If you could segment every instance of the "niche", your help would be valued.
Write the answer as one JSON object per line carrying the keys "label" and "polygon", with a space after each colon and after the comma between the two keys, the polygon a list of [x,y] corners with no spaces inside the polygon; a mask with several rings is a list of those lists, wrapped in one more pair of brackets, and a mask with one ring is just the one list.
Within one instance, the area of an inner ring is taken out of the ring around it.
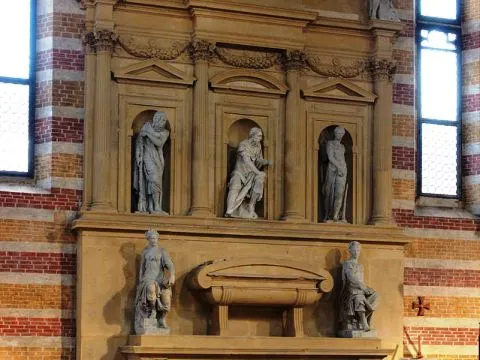
{"label": "niche", "polygon": [[[154,145],[152,141],[143,136],[143,157],[137,159],[137,148],[140,144],[139,139],[140,130],[148,123],[152,123],[156,110],[146,110],[137,115],[132,123],[131,162],[131,182],[132,186],[131,191],[131,212],[154,213],[160,215],[167,215],[170,213],[171,163],[171,138],[170,140],[171,128],[170,123],[167,118],[164,128],[168,132],[158,137],[161,145]],[[160,200],[162,211],[152,211],[152,207],[148,203],[152,194],[161,191]],[[160,168],[156,174],[150,169],[146,168],[143,161],[148,159],[153,161],[156,169]],[[144,191],[147,195],[143,209],[139,209],[140,191]],[[163,156],[163,173],[161,170],[162,158]],[[143,186],[140,184],[143,177]]]}
{"label": "niche", "polygon": [[[353,142],[352,138],[349,132],[345,130],[344,134],[339,143],[335,143],[335,130],[339,125],[331,125],[324,129],[319,136],[318,167],[318,197],[317,201],[318,207],[318,222],[329,222],[333,221],[353,223],[353,193],[354,189],[353,182],[353,154],[352,150]],[[341,164],[343,156],[347,171],[346,178],[342,179],[338,174],[337,167],[333,164],[338,160]],[[332,142],[330,148],[330,155],[335,157],[330,165],[329,155],[327,151],[328,142]],[[344,192],[341,197],[335,196],[343,187],[341,182],[345,182]],[[334,220],[335,210],[335,203],[340,208],[338,212],[338,217]]]}
{"label": "niche", "polygon": [[[244,118],[234,122],[230,127],[228,131],[228,139],[226,153],[227,151],[226,177],[225,182],[223,208],[224,209],[223,214],[225,214],[227,207],[227,202],[229,190],[229,184],[231,177],[231,175],[235,168],[237,159],[237,149],[240,143],[248,138],[250,130],[254,127],[261,128],[263,135],[264,132],[260,125],[250,119]],[[264,191],[262,199],[256,202],[255,211],[259,218],[265,218],[265,206],[264,206],[267,182],[265,180],[264,187]],[[264,154],[264,144],[262,138],[261,146],[262,150],[262,154]],[[266,171],[265,167],[261,170]]]}

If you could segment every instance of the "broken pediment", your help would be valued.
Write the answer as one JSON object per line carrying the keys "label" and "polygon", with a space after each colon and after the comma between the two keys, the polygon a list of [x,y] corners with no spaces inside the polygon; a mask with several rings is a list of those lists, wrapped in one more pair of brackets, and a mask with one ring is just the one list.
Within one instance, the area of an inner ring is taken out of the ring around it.
{"label": "broken pediment", "polygon": [[219,92],[242,93],[251,93],[256,95],[273,96],[284,96],[288,90],[287,86],[272,76],[269,75],[262,72],[244,69],[235,69],[215,75],[210,81],[210,85],[213,90]]}
{"label": "broken pediment", "polygon": [[177,68],[162,61],[155,59],[149,59],[120,69],[114,72],[114,77],[117,81],[132,82],[148,82],[170,84],[186,85],[189,86],[193,85],[195,79],[189,76]]}
{"label": "broken pediment", "polygon": [[374,103],[377,96],[374,94],[345,79],[331,79],[302,91],[302,96],[307,100],[314,101],[320,99],[329,99],[351,101],[369,103]]}

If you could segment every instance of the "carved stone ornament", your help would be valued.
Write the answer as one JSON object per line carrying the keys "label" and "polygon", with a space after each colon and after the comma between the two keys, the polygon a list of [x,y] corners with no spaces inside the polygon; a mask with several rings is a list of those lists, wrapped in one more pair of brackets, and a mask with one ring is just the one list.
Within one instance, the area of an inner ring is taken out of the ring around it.
{"label": "carved stone ornament", "polygon": [[220,48],[216,47],[215,51],[220,60],[226,64],[233,66],[242,68],[261,69],[267,69],[274,66],[278,59],[278,55],[274,53],[246,50],[241,50]]}
{"label": "carved stone ornament", "polygon": [[396,68],[396,63],[390,60],[386,59],[379,59],[381,60],[372,59],[370,62],[370,70],[376,80],[385,80],[392,81]]}
{"label": "carved stone ornament", "polygon": [[334,58],[331,60],[331,64],[326,64],[322,63],[320,57],[314,56],[307,56],[307,63],[312,70],[317,73],[324,76],[338,78],[354,78],[358,76],[363,73],[366,69],[366,63],[363,61],[356,61],[349,65],[343,65],[338,58]]}
{"label": "carved stone ornament", "polygon": [[288,50],[283,54],[282,59],[282,64],[284,68],[286,71],[291,70],[301,70],[305,68],[307,64],[306,62],[307,60],[307,56],[305,52],[300,50]]}
{"label": "carved stone ornament", "polygon": [[369,15],[370,19],[374,20],[379,19],[377,20],[400,21],[396,10],[393,5],[393,0],[369,0]]}
{"label": "carved stone ornament", "polygon": [[108,30],[99,30],[95,31],[89,32],[83,35],[83,41],[88,51],[93,51],[97,52],[104,51],[113,51],[113,49],[118,40],[118,36],[112,31]]}
{"label": "carved stone ornament", "polygon": [[119,40],[120,45],[131,55],[141,58],[153,58],[161,60],[172,60],[180,56],[184,52],[187,47],[187,44],[182,44],[178,42],[174,42],[171,46],[167,47],[161,46],[165,43],[159,40],[147,39],[148,40],[132,37],[122,37]]}
{"label": "carved stone ornament", "polygon": [[216,45],[206,40],[194,40],[188,45],[188,50],[191,57],[194,62],[201,61],[209,61],[215,57],[215,53]]}

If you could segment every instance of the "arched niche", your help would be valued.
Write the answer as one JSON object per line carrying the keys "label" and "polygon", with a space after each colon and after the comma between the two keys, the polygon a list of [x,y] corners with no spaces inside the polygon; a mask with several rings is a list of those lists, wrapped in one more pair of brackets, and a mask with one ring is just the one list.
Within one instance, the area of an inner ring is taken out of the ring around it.
{"label": "arched niche", "polygon": [[[228,184],[235,166],[236,161],[237,149],[239,145],[243,140],[247,139],[250,131],[253,127],[257,127],[261,129],[263,134],[265,134],[264,129],[256,122],[247,118],[242,118],[232,123],[228,129],[227,133],[226,156],[226,178],[224,183],[223,196],[223,208],[222,217],[227,208]],[[260,219],[265,217],[265,208],[264,204],[266,189],[264,189],[264,195],[262,200],[258,201],[256,205],[255,210]],[[262,153],[264,153],[264,144],[262,139]]]}
{"label": "arched niche", "polygon": [[[334,130],[339,125],[331,125],[323,129],[318,138],[318,150],[317,155],[318,159],[317,176],[318,195],[317,200],[317,222],[325,222],[326,220],[325,201],[324,190],[326,183],[328,163],[329,163],[327,152],[327,142],[335,139]],[[341,213],[345,212],[345,218],[348,223],[353,223],[353,192],[355,188],[353,182],[354,176],[353,139],[347,129],[340,142],[344,146],[345,150],[344,156],[347,167],[347,175],[345,191],[342,208],[340,212]]]}
{"label": "arched niche", "polygon": [[[153,117],[157,110],[144,110],[137,115],[132,122],[131,127],[131,159],[130,163],[131,171],[131,203],[130,201],[131,212],[137,212],[138,194],[134,188],[134,171],[136,164],[136,158],[135,154],[138,134],[145,123],[152,121]],[[162,208],[166,213],[170,213],[171,209],[171,203],[170,199],[171,189],[171,157],[172,153],[171,136],[172,132],[170,120],[167,120],[165,127],[168,130],[170,134],[163,146],[164,168],[162,179],[162,189],[163,193],[162,200]]]}

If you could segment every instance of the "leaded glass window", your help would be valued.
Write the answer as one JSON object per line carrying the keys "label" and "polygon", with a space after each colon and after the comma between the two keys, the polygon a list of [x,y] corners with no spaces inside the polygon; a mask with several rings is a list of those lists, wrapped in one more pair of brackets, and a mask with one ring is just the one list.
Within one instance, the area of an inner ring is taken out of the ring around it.
{"label": "leaded glass window", "polygon": [[2,53],[0,57],[0,175],[32,175],[33,169],[33,129],[35,82],[35,37],[34,32],[35,0],[4,1],[0,5],[0,42],[2,49]]}
{"label": "leaded glass window", "polygon": [[461,144],[460,139],[461,87],[461,62],[459,4],[459,0],[417,0],[417,9],[416,42],[417,46],[417,96],[418,132],[419,166],[418,189],[419,195],[458,198],[460,194],[460,158]]}

